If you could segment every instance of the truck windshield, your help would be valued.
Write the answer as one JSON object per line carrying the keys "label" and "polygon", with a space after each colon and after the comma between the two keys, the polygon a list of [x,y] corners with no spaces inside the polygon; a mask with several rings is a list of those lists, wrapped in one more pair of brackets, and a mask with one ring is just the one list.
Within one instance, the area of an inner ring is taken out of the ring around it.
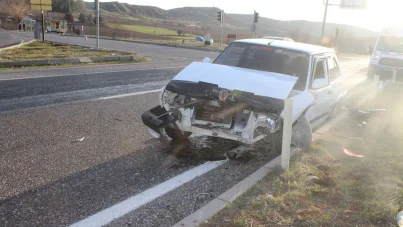
{"label": "truck windshield", "polygon": [[377,49],[375,50],[381,51],[394,52],[403,53],[403,37],[381,36],[379,40],[377,45]]}
{"label": "truck windshield", "polygon": [[303,52],[297,51],[274,47],[267,45],[261,45],[245,43],[239,43],[235,42],[225,49],[223,53],[213,62],[217,64],[225,65],[262,71],[279,73],[297,77],[299,78],[296,85],[293,88],[297,90],[304,90],[306,85],[309,63],[309,54]]}

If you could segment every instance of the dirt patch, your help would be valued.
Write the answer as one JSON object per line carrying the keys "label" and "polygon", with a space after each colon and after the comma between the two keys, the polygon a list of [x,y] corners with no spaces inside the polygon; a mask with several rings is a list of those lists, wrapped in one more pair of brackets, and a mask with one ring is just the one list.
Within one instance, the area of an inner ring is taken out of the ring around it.
{"label": "dirt patch", "polygon": [[403,114],[403,89],[397,86],[393,86],[380,94],[374,99],[358,109],[350,109],[348,115],[344,120],[316,142],[311,152],[300,154],[292,165],[289,172],[272,174],[266,178],[229,206],[202,226],[372,226],[396,226],[395,216],[403,207],[403,152],[401,148],[403,144],[403,122],[401,118]]}

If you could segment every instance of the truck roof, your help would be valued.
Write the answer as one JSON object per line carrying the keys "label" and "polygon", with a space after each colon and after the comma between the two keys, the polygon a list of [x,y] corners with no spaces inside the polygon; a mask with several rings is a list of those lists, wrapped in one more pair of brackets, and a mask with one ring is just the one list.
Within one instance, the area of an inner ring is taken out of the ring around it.
{"label": "truck roof", "polygon": [[286,41],[262,39],[245,39],[241,40],[237,40],[233,42],[238,42],[254,44],[263,45],[268,45],[276,47],[305,52],[310,54],[313,55],[324,53],[334,53],[334,50],[330,48],[308,44],[295,42],[290,42]]}

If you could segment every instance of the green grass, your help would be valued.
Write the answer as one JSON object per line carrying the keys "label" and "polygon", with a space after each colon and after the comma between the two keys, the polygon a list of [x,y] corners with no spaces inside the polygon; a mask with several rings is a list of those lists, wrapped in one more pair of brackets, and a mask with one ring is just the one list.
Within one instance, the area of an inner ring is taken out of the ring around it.
{"label": "green grass", "polygon": [[[401,119],[403,112],[403,88],[383,93],[364,105],[361,109],[380,108],[386,108],[386,112],[370,114],[369,116],[357,115],[357,110],[352,110],[348,117],[317,141],[313,147],[312,151],[300,154],[292,164],[289,171],[284,173],[278,172],[267,177],[206,223],[200,226],[221,226],[225,227],[236,226],[248,227],[253,226],[366,226],[396,226],[395,218],[397,213],[403,209],[403,153],[401,149],[403,145],[403,123]],[[364,155],[363,159],[345,155],[342,148],[347,148],[353,152]],[[356,124],[366,122],[365,126],[359,128]],[[308,178],[315,175],[316,179]],[[268,194],[274,196],[269,199]]]}
{"label": "green grass", "polygon": [[169,37],[175,39],[193,39],[196,37],[194,36],[179,36],[175,30],[166,29],[162,28],[154,27],[139,25],[118,24],[117,24],[110,23],[106,24],[110,27],[114,28],[118,28],[130,31],[132,31],[147,34],[160,36]]}
{"label": "green grass", "polygon": [[2,51],[0,51],[0,61],[11,61],[34,60],[44,59],[59,58],[66,58],[89,57],[97,57],[117,55],[119,56],[126,55],[134,55],[134,53],[125,52],[121,51],[109,50],[96,50],[91,48],[79,46],[58,43],[46,41],[46,42],[36,41],[29,44],[20,47]]}

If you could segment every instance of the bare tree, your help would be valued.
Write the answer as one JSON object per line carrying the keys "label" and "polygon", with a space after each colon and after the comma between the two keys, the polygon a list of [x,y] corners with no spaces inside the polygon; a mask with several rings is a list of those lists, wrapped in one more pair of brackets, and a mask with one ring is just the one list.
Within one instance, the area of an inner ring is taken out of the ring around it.
{"label": "bare tree", "polygon": [[26,0],[6,0],[6,4],[8,7],[10,11],[18,21],[19,22],[21,22],[24,16],[26,16],[30,10],[30,2]]}

